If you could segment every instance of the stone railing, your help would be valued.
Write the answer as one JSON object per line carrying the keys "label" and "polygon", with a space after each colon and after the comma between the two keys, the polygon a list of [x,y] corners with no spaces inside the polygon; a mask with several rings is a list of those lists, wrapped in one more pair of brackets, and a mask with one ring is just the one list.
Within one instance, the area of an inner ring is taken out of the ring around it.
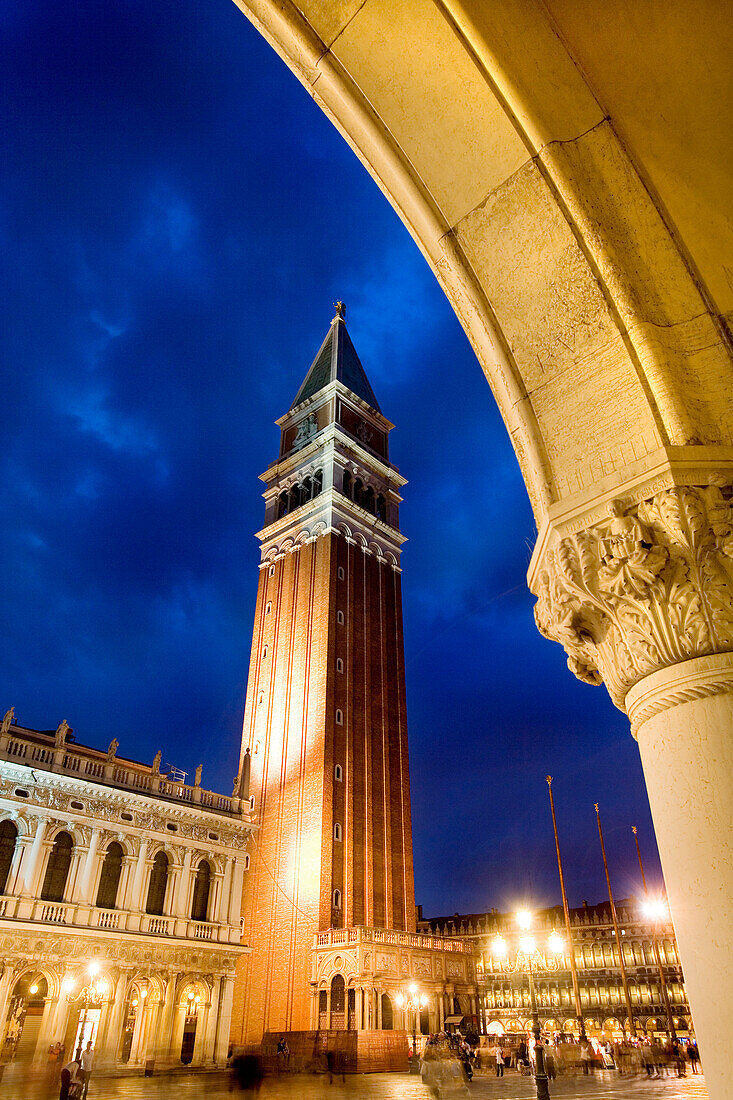
{"label": "stone railing", "polygon": [[365,927],[351,927],[343,929],[334,929],[316,933],[314,939],[314,947],[327,947],[339,945],[364,943],[392,945],[448,952],[474,953],[474,946],[457,939],[448,939],[423,933],[414,933],[397,930],[381,929]]}
{"label": "stone railing", "polygon": [[251,802],[203,789],[199,786],[173,780],[144,765],[108,756],[93,749],[68,743],[58,746],[49,743],[47,735],[12,725],[6,734],[0,734],[0,758],[22,764],[33,765],[58,773],[164,799],[168,801],[188,803],[218,813],[235,816],[251,812]]}
{"label": "stone railing", "polygon": [[122,909],[107,909],[76,902],[53,902],[10,895],[0,898],[0,920],[5,919],[12,923],[22,921],[42,925],[62,925],[70,929],[96,928],[113,932],[135,933],[139,932],[181,940],[193,940],[213,943],[236,944],[241,943],[241,929],[239,924],[194,921],[187,917],[166,914],[161,916]]}

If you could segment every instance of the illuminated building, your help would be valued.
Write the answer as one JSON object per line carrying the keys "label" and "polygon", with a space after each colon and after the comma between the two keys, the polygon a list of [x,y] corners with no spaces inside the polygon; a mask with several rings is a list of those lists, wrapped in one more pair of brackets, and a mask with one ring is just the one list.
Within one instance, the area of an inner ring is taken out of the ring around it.
{"label": "illuminated building", "polygon": [[76,743],[65,721],[56,731],[36,731],[16,724],[9,710],[0,728],[0,945],[3,967],[0,979],[0,1061],[46,1066],[51,1050],[63,1044],[66,1060],[91,1038],[97,1066],[134,1068],[154,1059],[157,1067],[221,1065],[227,1058],[235,962],[248,949],[241,944],[240,901],[252,827],[246,803],[202,788],[200,769],[193,785],[182,772],[160,767],[160,753],[151,766],[117,757],[115,740],[106,753]]}
{"label": "illuminated building", "polygon": [[[472,945],[476,955],[479,998],[480,1030],[490,1034],[525,1031],[531,1026],[526,974],[508,975],[502,967],[502,960],[492,956],[492,941],[499,933],[511,946],[516,938],[516,914],[495,912],[424,919],[418,908],[418,928],[434,935],[442,935]],[[668,1026],[653,948],[653,937],[656,933],[676,1030],[684,1036],[692,1023],[672,923],[653,926],[642,914],[640,903],[631,898],[617,903],[636,1032],[664,1034]],[[619,1036],[627,1017],[616,943],[608,902],[569,910],[585,1026],[589,1035]],[[536,974],[537,996],[543,1030],[547,1033],[577,1033],[577,1027],[567,943],[559,968]],[[534,928],[539,936],[554,929],[566,940],[562,906],[538,912]]]}
{"label": "illuminated building", "polygon": [[261,561],[242,740],[242,772],[250,771],[253,808],[260,826],[243,894],[244,940],[252,945],[252,955],[238,966],[232,1034],[234,1044],[259,1044],[264,1036],[288,1033],[292,1047],[298,1035],[358,1032],[359,1065],[388,1066],[394,1050],[397,1065],[404,1066],[406,1039],[393,1043],[387,1033],[406,1028],[397,1000],[405,983],[419,980],[427,997],[425,1028],[439,1024],[438,992],[447,980],[473,983],[473,962],[458,944],[415,933],[415,920],[401,598],[399,507],[404,480],[389,460],[388,435],[393,426],[383,415],[347,331],[341,305],[289,411],[277,422],[281,431],[280,456],[264,473],[265,525],[260,533]]}

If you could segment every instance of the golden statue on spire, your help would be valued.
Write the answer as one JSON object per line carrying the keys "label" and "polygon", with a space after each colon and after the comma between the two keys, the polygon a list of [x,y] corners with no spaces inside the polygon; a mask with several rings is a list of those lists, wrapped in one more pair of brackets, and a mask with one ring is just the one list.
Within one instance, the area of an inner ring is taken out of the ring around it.
{"label": "golden statue on spire", "polygon": [[340,318],[345,320],[346,312],[346,308],[345,304],[340,300],[333,304],[336,311],[336,317]]}

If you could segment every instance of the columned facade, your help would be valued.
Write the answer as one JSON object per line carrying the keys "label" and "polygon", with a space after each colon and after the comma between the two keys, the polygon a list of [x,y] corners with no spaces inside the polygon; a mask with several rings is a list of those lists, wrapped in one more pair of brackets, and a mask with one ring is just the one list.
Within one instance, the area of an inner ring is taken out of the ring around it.
{"label": "columned facade", "polygon": [[106,754],[71,741],[64,723],[54,735],[16,725],[11,709],[0,728],[0,1063],[10,1063],[4,1078],[46,1065],[62,1051],[65,1059],[91,1039],[97,1066],[136,1069],[153,1060],[157,1067],[224,1065],[228,1050],[235,964],[248,948],[242,944],[239,903],[253,825],[243,800],[200,788],[200,768],[193,786],[161,774],[159,755],[151,767],[117,757],[115,741]]}

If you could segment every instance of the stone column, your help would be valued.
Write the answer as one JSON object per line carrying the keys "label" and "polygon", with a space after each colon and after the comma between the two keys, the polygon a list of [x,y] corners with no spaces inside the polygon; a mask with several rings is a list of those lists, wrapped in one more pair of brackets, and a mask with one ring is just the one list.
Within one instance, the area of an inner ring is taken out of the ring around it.
{"label": "stone column", "polygon": [[327,1029],[331,1029],[331,986],[329,982],[326,991],[326,1009]]}
{"label": "stone column", "polygon": [[146,859],[149,842],[148,838],[141,838],[140,845],[130,894],[126,907],[131,913],[130,927],[134,930],[140,926],[140,915],[144,907],[143,891],[146,867]]}
{"label": "stone column", "polygon": [[438,1031],[444,1031],[445,1014],[444,993],[439,991],[437,998],[438,1004]]}
{"label": "stone column", "polygon": [[47,822],[40,818],[37,823],[33,840],[27,855],[25,868],[23,876],[22,894],[29,897],[35,897],[37,892],[37,886],[40,875],[41,862],[43,854],[43,845],[47,830]]}
{"label": "stone column", "polygon": [[201,1046],[200,1061],[204,1064],[213,1063],[219,1013],[220,992],[222,977],[215,977],[211,991],[208,1011],[206,1016],[204,1033]]}
{"label": "stone column", "polygon": [[99,1038],[96,1049],[96,1061],[98,1065],[112,1066],[116,1063],[121,1036],[121,1025],[126,1003],[127,973],[123,971],[119,975],[115,984],[113,1000],[109,1006],[106,1023],[103,1031]]}
{"label": "stone column", "polygon": [[191,915],[187,910],[187,903],[191,878],[191,865],[193,853],[190,848],[186,848],[184,854],[182,869],[179,875],[176,887],[172,910],[173,915],[182,918],[187,918]]}
{"label": "stone column", "polygon": [[363,987],[358,987],[356,990],[356,1022],[357,1030],[364,1030],[365,1025],[364,1020],[364,991]]}
{"label": "stone column", "polygon": [[228,918],[229,906],[232,882],[232,873],[235,860],[230,858],[226,858],[225,867],[220,887],[220,891],[215,911],[212,906],[210,920],[220,923],[224,923],[228,922]]}
{"label": "stone column", "polygon": [[174,975],[168,974],[166,982],[166,988],[159,1031],[156,1044],[156,1061],[164,1062],[170,1058],[170,1052],[175,1011],[175,988],[176,984]]}
{"label": "stone column", "polygon": [[3,1035],[5,1026],[8,1003],[15,979],[15,969],[11,966],[6,966],[3,970],[0,980],[0,1035]]}
{"label": "stone column", "polygon": [[85,904],[91,904],[91,895],[94,881],[100,836],[100,829],[91,826],[91,839],[83,867],[78,889],[77,900]]}
{"label": "stone column", "polygon": [[726,1025],[733,1012],[733,652],[733,468],[723,476],[705,471],[671,468],[652,482],[637,482],[624,497],[588,502],[574,515],[568,510],[542,531],[530,570],[530,586],[539,598],[534,612],[540,631],[564,645],[572,672],[591,684],[605,683],[615,704],[628,713],[639,747],[674,924],[711,1100],[730,1098]]}
{"label": "stone column", "polygon": [[218,1015],[216,1036],[213,1057],[215,1064],[224,1066],[228,1053],[234,986],[234,977],[226,974],[221,980],[220,1006]]}

